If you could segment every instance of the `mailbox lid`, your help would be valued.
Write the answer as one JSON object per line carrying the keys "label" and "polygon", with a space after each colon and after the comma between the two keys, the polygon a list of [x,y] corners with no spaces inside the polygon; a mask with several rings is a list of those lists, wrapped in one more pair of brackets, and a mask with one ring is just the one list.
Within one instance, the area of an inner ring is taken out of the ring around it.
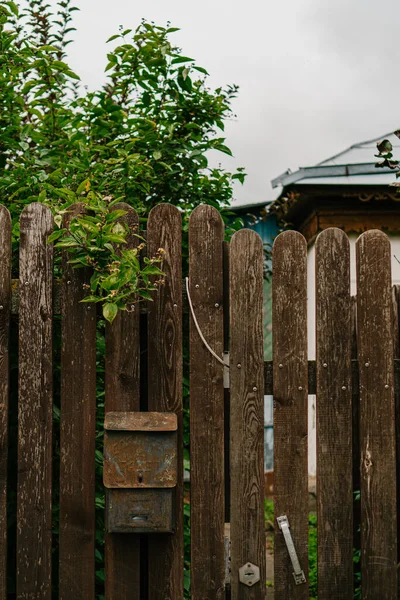
{"label": "mailbox lid", "polygon": [[171,488],[177,485],[177,418],[175,414],[169,413],[133,413],[107,413],[105,422],[104,445],[104,460],[103,481],[106,488]]}
{"label": "mailbox lid", "polygon": [[106,413],[104,425],[105,430],[141,431],[155,432],[172,431],[176,431],[178,427],[177,415],[174,413],[146,412],[110,412]]}

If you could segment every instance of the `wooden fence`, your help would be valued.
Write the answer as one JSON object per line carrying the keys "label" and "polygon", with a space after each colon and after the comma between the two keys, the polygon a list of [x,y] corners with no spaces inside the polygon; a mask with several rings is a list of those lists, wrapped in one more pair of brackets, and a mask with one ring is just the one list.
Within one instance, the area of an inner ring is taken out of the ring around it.
{"label": "wooden fence", "polygon": [[[105,597],[109,600],[182,600],[184,596],[183,349],[190,354],[190,421],[191,599],[263,600],[266,594],[266,566],[264,513],[263,432],[264,394],[274,394],[274,497],[276,518],[286,516],[300,567],[296,583],[287,545],[289,530],[276,520],[274,551],[274,592],[276,600],[308,600],[308,530],[307,405],[309,392],[317,395],[318,600],[353,599],[353,548],[361,545],[362,599],[387,600],[398,598],[397,576],[396,439],[400,433],[400,420],[394,407],[400,396],[398,293],[391,285],[389,238],[379,231],[366,232],[357,241],[357,301],[351,300],[349,241],[340,229],[327,229],[316,242],[316,361],[307,361],[307,246],[299,232],[286,231],[276,239],[273,252],[273,363],[263,363],[263,248],[259,236],[250,230],[240,230],[225,244],[223,223],[216,209],[203,204],[192,212],[189,228],[189,292],[198,327],[190,317],[190,335],[186,337],[187,305],[182,296],[182,227],[179,209],[162,203],[151,211],[147,227],[148,254],[164,248],[166,283],[143,314],[138,310],[121,314],[106,330],[105,412],[134,411],[174,412],[178,418],[178,469],[174,534],[105,534]],[[22,212],[18,287],[11,280],[11,226],[8,211],[0,206],[0,598],[86,600],[100,597],[95,589],[95,440],[103,434],[96,430],[96,308],[81,301],[90,272],[71,269],[64,257],[62,282],[54,282],[53,249],[46,241],[54,226],[49,208],[33,203]],[[18,473],[16,489],[8,463],[8,429],[10,386],[9,372],[10,324],[18,329]],[[60,436],[53,429],[53,373],[56,368],[52,341],[60,297],[61,313]],[[16,499],[16,529],[9,523],[9,538],[16,536],[16,557],[7,536],[7,496]],[[198,329],[219,358],[229,351],[229,370],[213,357],[201,339]],[[59,498],[59,536],[54,530],[53,498]],[[248,585],[244,570],[258,568],[260,580]],[[10,573],[15,562],[16,593],[7,579],[7,546]],[[138,222],[137,213],[127,206],[126,221],[134,228]],[[361,490],[361,510],[354,500],[354,491]],[[226,540],[226,522],[230,522],[230,545]],[[52,469],[60,474],[55,485]]]}

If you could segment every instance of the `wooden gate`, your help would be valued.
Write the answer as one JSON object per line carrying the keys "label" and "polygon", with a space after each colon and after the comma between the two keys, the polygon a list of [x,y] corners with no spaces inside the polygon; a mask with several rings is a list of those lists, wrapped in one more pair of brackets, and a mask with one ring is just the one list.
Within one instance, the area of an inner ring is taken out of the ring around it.
{"label": "wooden gate", "polygon": [[[396,438],[400,430],[395,404],[399,398],[399,365],[398,291],[391,286],[390,241],[381,231],[366,232],[357,241],[357,300],[350,298],[350,243],[342,231],[331,228],[320,234],[316,244],[316,361],[307,361],[307,246],[303,237],[294,231],[283,232],[275,242],[273,253],[273,363],[263,362],[263,248],[259,236],[250,230],[241,230],[226,244],[221,216],[209,205],[198,206],[190,216],[188,294],[183,293],[181,212],[164,203],[153,209],[147,223],[148,254],[164,248],[165,285],[146,308],[124,313],[105,329],[105,395],[96,385],[96,373],[101,372],[101,348],[96,346],[97,316],[95,306],[81,303],[90,272],[72,269],[64,259],[62,281],[54,279],[53,248],[45,242],[54,227],[50,209],[34,203],[23,210],[20,227],[19,283],[11,279],[11,224],[7,209],[0,209],[0,598],[83,600],[105,597],[109,600],[264,599],[266,595],[263,447],[264,394],[274,395],[274,506],[275,510],[274,591],[275,600],[308,600],[308,531],[307,414],[308,394],[317,394],[317,458],[318,600],[354,598],[354,549],[361,549],[361,597],[370,600],[397,599],[397,549]],[[103,457],[97,449],[103,428],[96,428],[96,413],[104,408],[106,413],[138,411],[177,414],[177,475],[174,489],[174,533],[105,533],[105,571],[98,567],[103,534],[94,516],[102,510],[101,495],[94,496]],[[190,483],[184,484],[184,434],[190,430]],[[18,379],[15,364],[10,372],[9,356],[16,356],[16,331],[18,335]],[[133,227],[139,222],[136,213],[126,205],[128,223]],[[190,424],[182,406],[190,386]],[[61,320],[61,348],[51,345]],[[18,409],[18,440],[13,434]],[[60,408],[52,400],[60,394]],[[190,541],[187,533],[190,506]],[[190,359],[190,374],[184,367]]]}

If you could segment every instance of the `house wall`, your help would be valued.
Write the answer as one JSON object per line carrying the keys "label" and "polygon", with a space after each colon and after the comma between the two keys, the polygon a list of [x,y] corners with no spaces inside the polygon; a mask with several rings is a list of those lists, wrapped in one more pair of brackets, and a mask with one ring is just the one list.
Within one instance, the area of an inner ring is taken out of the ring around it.
{"label": "house wall", "polygon": [[[316,356],[315,327],[315,243],[312,243],[309,248],[308,255],[308,348],[309,360],[314,360]],[[308,421],[309,461],[309,475],[316,475],[316,398],[313,394],[309,396]],[[392,276],[393,284],[400,284],[400,243],[400,235],[389,235],[391,243],[392,255]],[[351,286],[351,294],[356,295],[356,269],[355,246],[358,234],[349,234],[351,262],[350,268]]]}

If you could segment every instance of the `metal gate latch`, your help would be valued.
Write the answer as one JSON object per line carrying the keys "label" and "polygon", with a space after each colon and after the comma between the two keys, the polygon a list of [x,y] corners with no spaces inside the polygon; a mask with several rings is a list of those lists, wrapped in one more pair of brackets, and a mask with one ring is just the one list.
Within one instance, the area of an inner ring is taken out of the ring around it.
{"label": "metal gate latch", "polygon": [[259,567],[251,563],[247,563],[239,569],[239,578],[240,582],[250,587],[256,583],[260,581],[260,572]]}
{"label": "metal gate latch", "polygon": [[296,586],[307,582],[304,573],[304,572],[301,568],[294,545],[291,534],[289,528],[288,516],[284,515],[277,518],[277,522],[279,527],[283,534],[284,538],[292,565],[293,569],[293,575],[295,580]]}

